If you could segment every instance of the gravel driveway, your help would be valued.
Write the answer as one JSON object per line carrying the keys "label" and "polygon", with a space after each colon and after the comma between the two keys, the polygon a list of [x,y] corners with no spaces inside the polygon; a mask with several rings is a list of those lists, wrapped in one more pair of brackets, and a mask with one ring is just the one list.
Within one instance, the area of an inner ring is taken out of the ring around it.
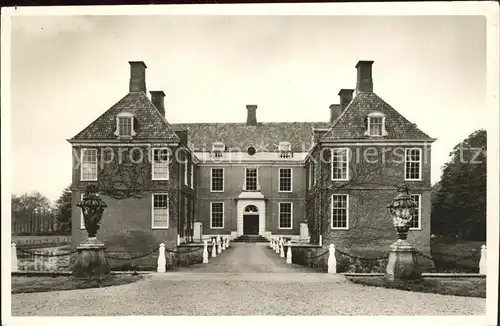
{"label": "gravel driveway", "polygon": [[65,316],[112,315],[473,315],[485,315],[485,299],[412,292],[364,286],[350,283],[340,275],[316,273],[304,267],[285,264],[284,258],[279,258],[272,250],[261,245],[232,243],[231,248],[219,257],[209,260],[209,264],[199,265],[160,274],[153,273],[136,283],[105,288],[12,295],[12,316],[36,315],[40,316],[55,315]]}

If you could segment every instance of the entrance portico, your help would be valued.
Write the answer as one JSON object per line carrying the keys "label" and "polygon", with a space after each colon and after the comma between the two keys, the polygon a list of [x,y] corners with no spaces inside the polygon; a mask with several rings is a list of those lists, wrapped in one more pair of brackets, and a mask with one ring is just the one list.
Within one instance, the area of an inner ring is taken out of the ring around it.
{"label": "entrance portico", "polygon": [[237,199],[237,236],[246,235],[258,235],[265,236],[265,224],[266,208],[264,196],[259,192],[243,192]]}

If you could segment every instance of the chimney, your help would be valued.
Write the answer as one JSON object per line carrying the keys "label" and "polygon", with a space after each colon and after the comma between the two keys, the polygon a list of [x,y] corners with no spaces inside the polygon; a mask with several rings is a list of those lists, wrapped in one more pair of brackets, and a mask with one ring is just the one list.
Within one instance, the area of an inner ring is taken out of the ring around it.
{"label": "chimney", "polygon": [[247,116],[247,126],[256,126],[257,124],[256,113],[257,105],[246,105],[247,111],[248,109]]}
{"label": "chimney", "polygon": [[146,94],[145,70],[147,67],[144,62],[140,61],[131,61],[129,62],[131,70],[129,86],[129,92],[143,92]]}
{"label": "chimney", "polygon": [[177,130],[175,131],[177,135],[180,139],[181,144],[182,144],[187,147],[188,145],[189,135],[189,131],[188,129],[185,129],[181,130]]}
{"label": "chimney", "polygon": [[333,123],[338,116],[342,113],[341,105],[337,104],[333,104],[329,106],[330,110],[330,123]]}
{"label": "chimney", "polygon": [[374,61],[358,61],[356,66],[357,70],[357,79],[356,92],[373,92],[372,69],[372,65]]}
{"label": "chimney", "polygon": [[150,91],[151,96],[151,100],[154,105],[162,115],[163,116],[165,117],[165,113],[164,102],[165,93],[162,91]]}
{"label": "chimney", "polygon": [[340,109],[342,113],[351,101],[352,101],[354,89],[341,89],[338,94],[340,97]]}

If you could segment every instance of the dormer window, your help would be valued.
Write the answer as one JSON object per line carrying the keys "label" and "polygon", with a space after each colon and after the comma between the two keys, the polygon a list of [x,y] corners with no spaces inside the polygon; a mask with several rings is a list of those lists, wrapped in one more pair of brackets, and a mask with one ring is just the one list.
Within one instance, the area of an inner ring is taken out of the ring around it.
{"label": "dormer window", "polygon": [[213,156],[217,158],[221,158],[222,157],[224,152],[225,152],[225,144],[221,142],[214,142],[212,146],[212,152]]}
{"label": "dormer window", "polygon": [[367,122],[367,130],[365,134],[368,136],[373,136],[377,137],[386,136],[387,132],[385,128],[385,116],[383,113],[377,112],[373,112],[369,114],[368,113]]}
{"label": "dormer window", "polygon": [[123,113],[119,113],[116,117],[116,129],[114,134],[119,137],[122,138],[132,138],[136,134],[134,130],[134,117],[132,113],[126,112],[121,112]]}
{"label": "dormer window", "polygon": [[291,146],[290,142],[280,142],[278,146],[278,150],[279,152],[280,158],[290,158],[294,155],[293,154],[291,150]]}

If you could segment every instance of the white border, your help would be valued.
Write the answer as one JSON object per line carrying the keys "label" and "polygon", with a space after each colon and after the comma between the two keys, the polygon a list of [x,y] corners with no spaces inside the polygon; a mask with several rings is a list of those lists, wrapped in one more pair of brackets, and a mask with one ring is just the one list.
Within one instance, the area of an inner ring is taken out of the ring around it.
{"label": "white border", "polygon": [[[294,207],[293,202],[288,201],[278,202],[278,229],[289,229],[287,230],[293,229],[293,210],[294,212],[293,205]],[[291,220],[290,227],[281,227],[280,223],[281,221],[281,204],[286,204],[288,203],[290,204],[290,208],[291,216],[290,215]]]}
{"label": "white border", "polygon": [[[167,193],[161,192],[159,193],[152,193],[151,198],[151,229],[169,229],[170,211],[169,212],[170,205],[170,201],[169,194]],[[154,196],[157,195],[166,195],[167,197],[167,226],[155,226],[154,223]]]}
{"label": "white border", "polygon": [[[169,180],[170,172],[170,165],[171,161],[170,150],[168,147],[155,147],[157,148],[152,148],[152,151],[151,156],[152,154],[151,161],[151,180],[159,181],[163,180],[164,181]],[[167,177],[165,178],[155,178],[154,175],[155,171],[154,170],[154,159],[155,151],[157,151],[158,150],[167,150],[168,154],[167,169]]]}
{"label": "white border", "polygon": [[[339,193],[335,193],[331,195],[330,209],[331,213],[331,219],[330,217],[331,222],[330,225],[332,230],[349,230],[349,207],[349,194]],[[346,196],[346,227],[334,227],[333,224],[333,197],[334,195],[341,196]]]}
{"label": "white border", "polygon": [[[225,221],[225,206],[224,201],[211,201],[210,204],[210,229],[224,229]],[[213,227],[213,214],[212,216],[213,210],[213,204],[215,203],[222,203],[222,227]]]}
{"label": "white border", "polygon": [[[217,193],[221,193],[225,191],[225,169],[221,167],[217,167],[219,168],[211,168],[210,171],[210,192]],[[216,169],[221,169],[222,171],[222,190],[213,190],[213,182],[212,184],[213,176],[213,170]]]}
{"label": "white border", "polygon": [[[81,148],[80,153],[80,181],[98,181],[98,150],[94,148]],[[84,151],[95,151],[95,155],[96,175],[95,179],[84,179],[83,176],[83,161]]]}
{"label": "white border", "polygon": [[[285,168],[279,168],[278,171],[278,192],[281,193],[292,193],[293,191],[293,170],[291,167],[287,167]],[[281,170],[283,170],[286,169],[290,170],[290,190],[286,191],[282,191],[280,188],[281,182]]]}
{"label": "white border", "polygon": [[[250,167],[246,166],[244,170],[244,191],[254,192],[255,191],[259,191],[259,185],[260,187],[259,178],[259,168],[257,167]],[[247,170],[250,169],[255,169],[256,171],[256,189],[254,190],[247,190]]]}
{"label": "white border", "polygon": [[[405,154],[404,152],[405,157],[404,162],[404,180],[407,181],[422,181],[422,163],[423,159],[422,154],[422,148],[416,147],[413,147],[409,148],[405,148]],[[414,150],[416,149],[419,150],[419,159],[420,157],[419,166],[419,178],[417,179],[408,179],[406,178],[407,166],[407,151]]]}
{"label": "white border", "polygon": [[[349,181],[350,175],[350,158],[351,154],[350,153],[350,149],[346,147],[335,147],[331,149],[331,158],[330,165],[331,177],[331,181]],[[334,178],[333,171],[333,159],[334,151],[337,150],[346,150],[347,153],[346,158],[346,178],[345,178],[340,179]]]}

